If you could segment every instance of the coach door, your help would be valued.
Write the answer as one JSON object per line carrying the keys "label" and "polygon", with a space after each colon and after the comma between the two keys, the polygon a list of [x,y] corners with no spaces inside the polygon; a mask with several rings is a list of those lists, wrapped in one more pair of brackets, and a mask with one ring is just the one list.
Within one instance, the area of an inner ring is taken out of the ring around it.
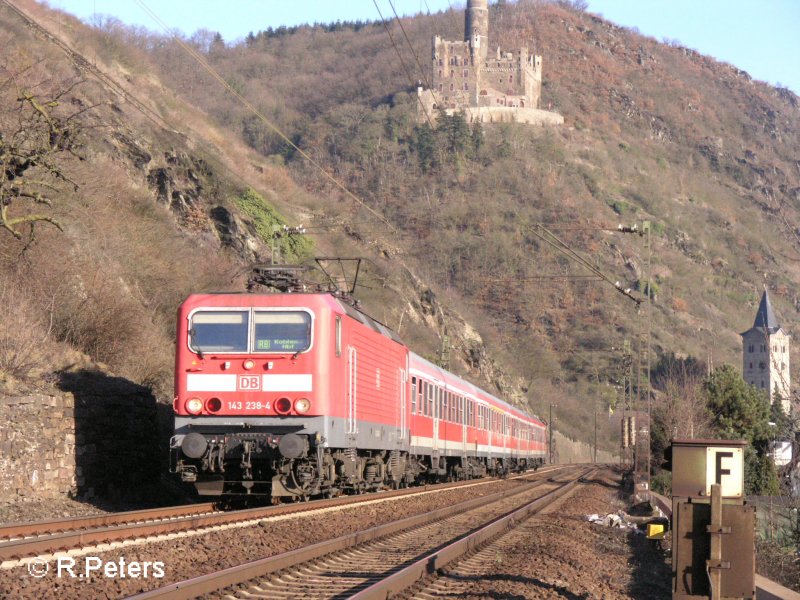
{"label": "coach door", "polygon": [[504,458],[508,456],[508,444],[509,432],[508,415],[502,413],[501,418],[501,424],[503,444],[503,456]]}
{"label": "coach door", "polygon": [[439,420],[441,416],[440,412],[441,410],[441,401],[440,390],[438,386],[431,384],[428,387],[433,398],[433,423],[432,448],[434,453],[438,452],[439,446]]}
{"label": "coach door", "polygon": [[347,383],[348,413],[347,433],[349,437],[356,438],[358,432],[357,411],[357,401],[358,397],[357,382],[357,348],[348,345],[348,379]]}
{"label": "coach door", "polygon": [[398,369],[399,387],[399,394],[398,429],[396,437],[399,446],[406,438],[406,433],[408,428],[407,421],[407,382],[408,378],[406,369]]}
{"label": "coach door", "polygon": [[462,456],[466,456],[467,448],[467,430],[466,426],[468,414],[468,404],[466,398],[465,398],[459,394],[455,396],[459,409],[458,413],[459,417],[461,436],[461,446]]}

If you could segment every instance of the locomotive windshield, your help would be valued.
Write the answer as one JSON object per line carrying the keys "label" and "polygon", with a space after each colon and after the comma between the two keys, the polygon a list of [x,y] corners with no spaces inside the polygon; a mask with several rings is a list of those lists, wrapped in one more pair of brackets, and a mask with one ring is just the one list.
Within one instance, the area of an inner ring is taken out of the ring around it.
{"label": "locomotive windshield", "polygon": [[254,315],[254,352],[291,352],[295,353],[307,350],[311,343],[311,315],[303,311],[276,311],[262,312],[256,311]]}
{"label": "locomotive windshield", "polygon": [[190,348],[197,352],[219,352],[232,353],[247,352],[248,345],[249,311],[200,311],[192,314],[190,326]]}
{"label": "locomotive windshield", "polygon": [[222,311],[202,310],[193,313],[190,320],[189,343],[191,349],[196,352],[239,353],[298,353],[309,349],[311,345],[312,316],[306,311],[274,311],[254,310]]}

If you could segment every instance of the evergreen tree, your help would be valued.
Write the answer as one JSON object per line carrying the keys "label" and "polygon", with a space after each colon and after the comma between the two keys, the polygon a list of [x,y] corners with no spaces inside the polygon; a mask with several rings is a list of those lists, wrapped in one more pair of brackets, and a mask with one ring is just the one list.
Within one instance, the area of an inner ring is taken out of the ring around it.
{"label": "evergreen tree", "polygon": [[417,155],[420,170],[424,173],[428,173],[433,170],[437,163],[436,158],[436,141],[434,137],[434,133],[429,124],[425,123],[414,128],[414,134],[412,140],[412,146]]}
{"label": "evergreen tree", "polygon": [[768,495],[778,493],[778,482],[774,467],[768,453],[773,433],[769,424],[770,414],[770,404],[766,395],[756,388],[747,384],[732,366],[725,365],[714,370],[703,382],[703,389],[709,410],[712,415],[712,424],[718,437],[722,439],[743,439],[749,444],[745,452],[745,494]]}

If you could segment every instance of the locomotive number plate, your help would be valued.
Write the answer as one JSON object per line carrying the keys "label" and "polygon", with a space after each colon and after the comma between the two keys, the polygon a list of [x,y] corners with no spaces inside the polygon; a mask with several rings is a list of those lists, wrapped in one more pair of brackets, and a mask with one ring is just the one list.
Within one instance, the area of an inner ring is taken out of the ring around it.
{"label": "locomotive number plate", "polygon": [[261,388],[261,377],[257,375],[240,375],[238,378],[238,391],[259,391]]}

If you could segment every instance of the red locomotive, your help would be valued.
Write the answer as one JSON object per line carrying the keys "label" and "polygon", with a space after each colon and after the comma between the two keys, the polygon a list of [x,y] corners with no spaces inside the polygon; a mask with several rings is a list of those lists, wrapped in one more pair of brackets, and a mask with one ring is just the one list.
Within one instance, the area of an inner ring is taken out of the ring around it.
{"label": "red locomotive", "polygon": [[205,495],[236,494],[270,494],[274,497],[330,496],[442,479],[464,479],[542,464],[546,451],[544,423],[409,351],[395,333],[332,293],[299,294],[214,294],[190,296],[179,308],[176,353],[175,434],[171,441],[173,469]]}

